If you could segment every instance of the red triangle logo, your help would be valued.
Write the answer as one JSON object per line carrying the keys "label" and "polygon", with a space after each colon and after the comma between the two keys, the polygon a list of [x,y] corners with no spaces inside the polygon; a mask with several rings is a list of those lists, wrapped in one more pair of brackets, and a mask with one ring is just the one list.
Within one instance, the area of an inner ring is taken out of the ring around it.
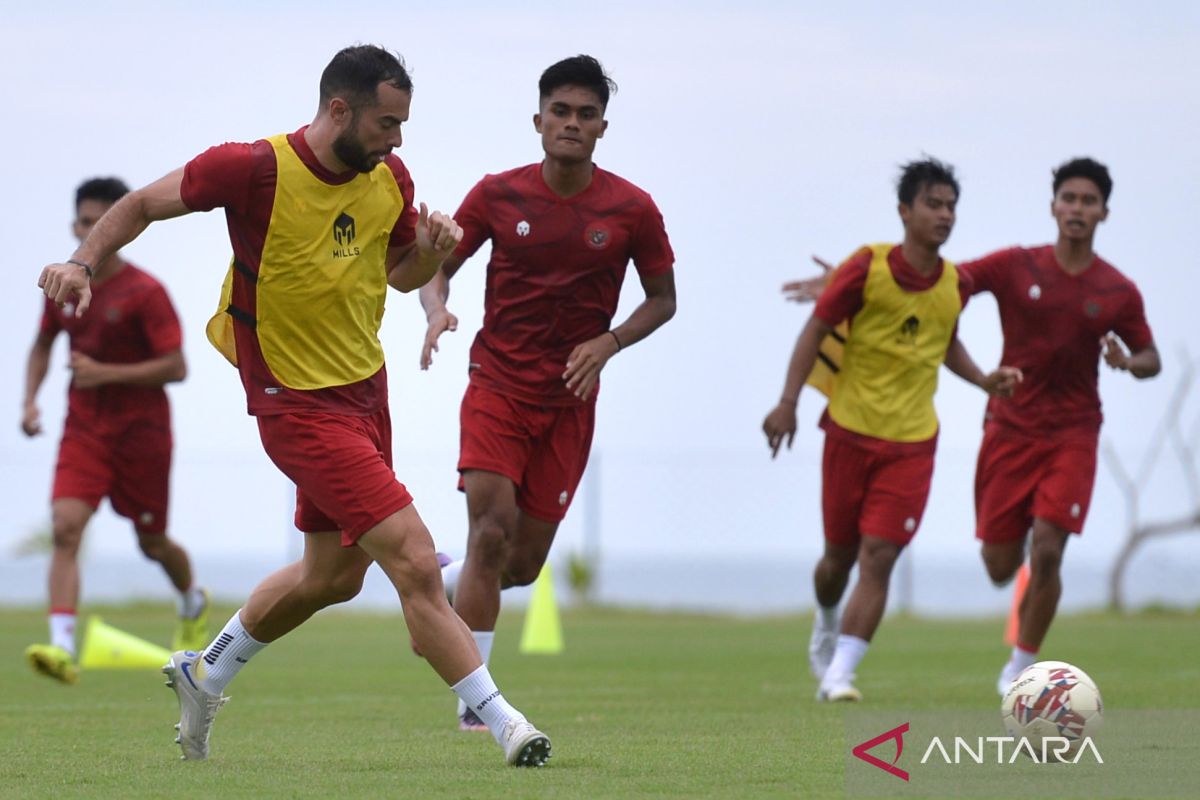
{"label": "red triangle logo", "polygon": [[[907,722],[876,737],[862,743],[853,748],[852,755],[905,781],[909,781],[909,773],[895,766],[903,751],[903,736],[910,728]],[[887,763],[872,755],[868,751],[880,744],[894,738],[896,742],[896,756],[892,763]]]}

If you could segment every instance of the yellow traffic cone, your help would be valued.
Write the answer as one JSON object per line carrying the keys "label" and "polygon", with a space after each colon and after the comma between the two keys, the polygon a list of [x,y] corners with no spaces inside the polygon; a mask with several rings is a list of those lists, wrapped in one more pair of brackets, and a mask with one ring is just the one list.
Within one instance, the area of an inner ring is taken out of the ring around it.
{"label": "yellow traffic cone", "polygon": [[104,623],[100,617],[93,615],[88,619],[79,666],[84,669],[138,669],[161,668],[171,655],[169,650]]}
{"label": "yellow traffic cone", "polygon": [[554,591],[552,572],[550,564],[546,562],[534,584],[532,596],[526,614],[519,651],[525,654],[560,654],[564,648],[562,629]]}

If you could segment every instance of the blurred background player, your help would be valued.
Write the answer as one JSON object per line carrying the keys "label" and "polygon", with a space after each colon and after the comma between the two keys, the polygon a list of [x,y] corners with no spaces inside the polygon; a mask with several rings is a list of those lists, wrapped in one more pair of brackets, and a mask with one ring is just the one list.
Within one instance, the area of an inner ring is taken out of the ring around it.
{"label": "blurred background player", "polygon": [[[1003,696],[1014,678],[1036,659],[1061,597],[1061,565],[1069,533],[1081,533],[1093,490],[1099,430],[1103,418],[1097,384],[1100,354],[1111,368],[1130,372],[1138,380],[1158,375],[1161,365],[1137,286],[1094,252],[1097,225],[1106,220],[1113,183],[1106,166],[1088,157],[1069,160],[1053,171],[1051,213],[1058,227],[1057,243],[1034,248],[1011,247],[958,267],[972,292],[992,291],[997,301],[1004,338],[1002,362],[1020,368],[1025,379],[1009,400],[989,400],[976,475],[976,532],[987,573],[999,587],[1009,583],[1029,553],[1030,578],[1018,610],[1018,638],[997,680],[997,691]],[[788,283],[783,288],[789,299],[803,302],[821,296],[826,277]]]}
{"label": "blurred background player", "polygon": [[[52,487],[52,554],[48,580],[50,643],[30,645],[25,655],[36,671],[69,683],[77,681],[75,626],[81,584],[77,559],[85,527],[105,496],[116,513],[132,521],[143,555],[160,564],[179,595],[177,624],[172,641],[175,648],[202,648],[207,642],[208,592],[196,586],[187,552],[166,534],[172,442],[170,411],[165,385],[186,378],[186,364],[181,350],[182,336],[177,314],[160,282],[115,252],[91,266],[92,314],[79,318],[71,301],[60,307],[47,298],[40,327],[28,357],[22,431],[31,438],[43,432],[36,396],[47,373],[54,339],[64,330],[70,341],[68,408]],[[120,179],[110,177],[90,179],[77,187],[73,233],[81,243],[108,209],[130,190]]]}
{"label": "blurred background player", "polygon": [[1051,212],[1059,228],[1055,245],[1005,249],[959,267],[974,292],[991,291],[997,300],[1004,338],[1002,362],[1019,367],[1026,378],[1010,400],[988,403],[976,475],[976,535],[982,542],[982,557],[991,580],[1001,586],[1011,580],[1029,553],[1029,580],[1020,605],[1018,639],[999,677],[997,688],[1002,696],[1013,679],[1035,660],[1056,611],[1062,588],[1060,570],[1068,535],[1081,533],[1092,495],[1102,414],[1098,388],[1098,364],[1102,353],[1108,365],[1142,379],[1158,375],[1161,365],[1137,286],[1094,252],[1094,238],[1098,225],[1106,219],[1113,182],[1106,167],[1089,157],[1068,161],[1054,170]]}
{"label": "blurred background player", "polygon": [[221,305],[207,327],[210,340],[238,369],[267,455],[297,485],[296,524],[306,537],[302,559],[265,578],[203,653],[176,651],[164,669],[181,705],[178,742],[186,759],[206,759],[213,719],[226,700],[223,690],[257,652],[297,627],[322,608],[356,597],[370,564],[377,562],[398,592],[409,631],[442,679],[485,721],[512,766],[541,766],[550,756],[551,743],[497,689],[469,633],[446,601],[431,536],[393,470],[386,369],[378,333],[389,285],[407,293],[427,282],[463,235],[452,218],[413,205],[413,183],[405,165],[391,151],[402,144],[402,125],[408,120],[413,86],[406,67],[395,55],[377,46],[354,46],[338,52],[321,75],[319,107],[313,122],[290,134],[213,147],[179,169],[119,202],[97,225],[69,263],[47,266],[38,284],[59,303],[77,291],[82,315],[88,298],[87,265],[101,260],[157,220],[224,207],[234,254],[222,291]]}
{"label": "blurred background player", "polygon": [[[484,321],[470,352],[470,381],[461,409],[460,488],[466,492],[469,533],[465,560],[450,564],[442,571],[456,610],[470,628],[486,662],[490,652],[503,588],[530,584],[538,576],[585,469],[591,445],[600,372],[613,355],[648,336],[673,316],[676,306],[672,251],[661,214],[648,193],[594,164],[592,155],[608,124],[604,117],[613,83],[596,59],[582,54],[551,65],[539,79],[539,112],[532,117],[545,154],[541,162],[484,177],[469,193],[455,215],[464,232],[462,243],[420,294],[429,324],[421,356],[421,368],[428,368],[440,334],[457,328],[457,318],[446,309],[450,279],[487,239],[493,242],[487,271]],[[620,326],[611,327],[629,260],[634,261],[646,298]],[[459,703],[460,728],[481,729],[476,715]]]}
{"label": "blurred background player", "polygon": [[[905,164],[898,185],[899,213],[905,230],[901,245],[874,245],[862,248],[837,270],[799,337],[790,360],[782,396],[762,425],[774,458],[785,439],[790,449],[796,430],[796,410],[802,388],[813,369],[823,339],[844,321],[850,320],[841,362],[821,424],[825,432],[822,490],[825,549],[813,576],[818,609],[810,646],[810,665],[820,684],[816,698],[825,701],[860,701],[854,674],[885,611],[890,575],[901,550],[915,536],[927,501],[939,428],[933,401],[940,367],[949,357],[969,359],[956,337],[957,319],[969,293],[953,266],[938,254],[953,228],[960,189],[950,167],[930,158]],[[985,376],[976,369],[969,379],[991,394],[1009,393],[1019,377],[1017,371],[1003,367]],[[857,560],[860,574],[838,625],[837,608]]]}

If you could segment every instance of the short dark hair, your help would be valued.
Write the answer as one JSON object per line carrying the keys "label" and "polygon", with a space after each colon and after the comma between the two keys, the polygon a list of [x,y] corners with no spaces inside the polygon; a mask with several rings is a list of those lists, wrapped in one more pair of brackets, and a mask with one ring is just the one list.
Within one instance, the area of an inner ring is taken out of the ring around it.
{"label": "short dark hair", "polygon": [[606,73],[600,62],[592,56],[582,54],[559,61],[548,68],[542,74],[539,81],[539,101],[543,101],[557,89],[566,86],[576,86],[593,91],[601,101],[601,106],[606,109],[611,93],[617,92],[617,85]]}
{"label": "short dark hair", "polygon": [[401,56],[376,45],[355,45],[339,51],[323,71],[320,81],[320,100],[323,105],[336,96],[343,97],[354,109],[374,105],[377,101],[379,84],[385,82],[400,90],[410,92],[413,88],[411,77]]}
{"label": "short dark hair", "polygon": [[75,205],[77,211],[84,200],[96,200],[108,203],[115,203],[131,191],[126,183],[117,177],[96,177],[87,180],[80,184],[76,191],[76,200]]}
{"label": "short dark hair", "polygon": [[932,157],[926,157],[920,160],[915,160],[902,165],[900,177],[897,182],[897,192],[900,203],[911,207],[921,188],[936,185],[948,185],[954,190],[956,197],[960,194],[960,188],[952,166]]}
{"label": "short dark hair", "polygon": [[1109,172],[1107,166],[1089,157],[1082,157],[1069,160],[1053,170],[1053,191],[1055,196],[1063,183],[1069,179],[1079,177],[1088,179],[1095,183],[1099,190],[1106,206],[1111,193],[1113,182]]}

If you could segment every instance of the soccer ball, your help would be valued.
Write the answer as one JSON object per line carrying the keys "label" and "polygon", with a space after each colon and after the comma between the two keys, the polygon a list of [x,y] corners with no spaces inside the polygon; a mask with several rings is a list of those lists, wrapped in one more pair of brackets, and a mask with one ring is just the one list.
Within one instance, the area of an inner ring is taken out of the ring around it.
{"label": "soccer ball", "polygon": [[[1058,751],[1060,757],[1073,757],[1085,739],[1094,735],[1101,724],[1103,707],[1099,691],[1094,681],[1078,667],[1060,661],[1042,661],[1032,665],[1019,674],[1006,693],[1001,704],[1002,721],[1009,736],[1027,739],[1033,751],[1039,755],[1046,752],[1050,761]],[[1069,746],[1064,754],[1061,750],[1061,742],[1047,742],[1044,752],[1042,742],[1045,737],[1059,737],[1067,740]]]}

